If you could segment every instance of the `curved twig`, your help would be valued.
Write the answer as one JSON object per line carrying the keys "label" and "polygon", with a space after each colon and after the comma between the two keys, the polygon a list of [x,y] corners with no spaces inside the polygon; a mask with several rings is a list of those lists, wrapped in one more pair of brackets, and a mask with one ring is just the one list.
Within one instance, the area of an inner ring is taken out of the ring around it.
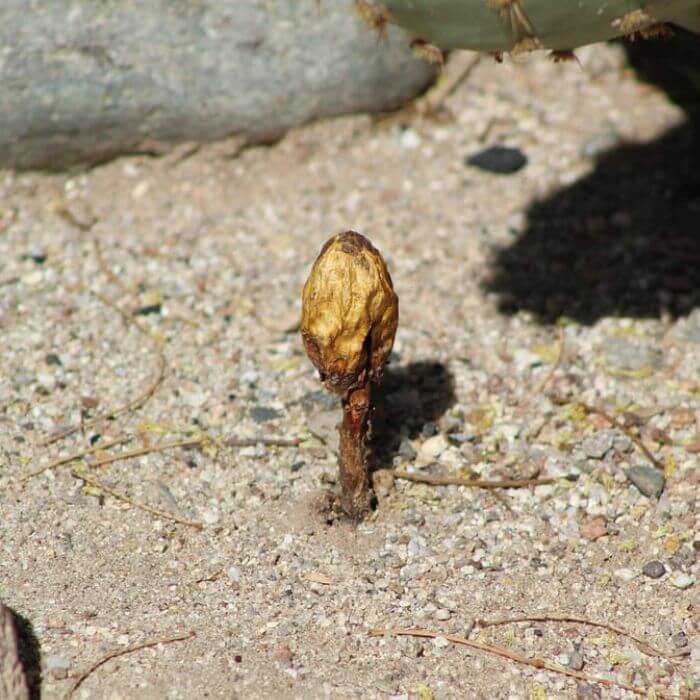
{"label": "curved twig", "polygon": [[116,657],[124,655],[161,644],[166,644],[189,639],[196,635],[195,631],[190,631],[189,633],[163,638],[148,641],[110,652],[99,659],[77,677],[64,696],[64,700],[70,700],[75,692],[91,673],[108,661]]}

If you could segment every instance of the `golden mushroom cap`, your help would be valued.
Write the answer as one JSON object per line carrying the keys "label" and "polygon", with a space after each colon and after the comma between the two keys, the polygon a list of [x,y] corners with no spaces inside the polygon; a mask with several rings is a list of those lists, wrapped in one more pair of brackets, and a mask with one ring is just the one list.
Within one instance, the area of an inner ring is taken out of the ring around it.
{"label": "golden mushroom cap", "polygon": [[346,231],[331,238],[322,248],[303,290],[301,331],[306,351],[328,389],[339,394],[345,394],[350,388],[367,380],[379,381],[383,367],[392,349],[398,323],[398,298],[394,291],[392,281],[382,256],[363,235],[352,231]]}

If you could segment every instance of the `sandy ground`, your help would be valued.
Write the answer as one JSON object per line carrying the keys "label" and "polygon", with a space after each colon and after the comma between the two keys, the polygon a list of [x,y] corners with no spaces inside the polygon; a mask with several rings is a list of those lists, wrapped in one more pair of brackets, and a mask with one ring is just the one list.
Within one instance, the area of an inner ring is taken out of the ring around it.
{"label": "sandy ground", "polygon": [[[36,697],[57,698],[100,656],[144,641],[193,632],[192,638],[116,657],[88,676],[75,698],[628,698],[633,692],[536,669],[439,639],[370,637],[372,628],[419,627],[461,635],[615,683],[685,698],[700,686],[698,524],[700,385],[700,296],[698,282],[700,194],[691,122],[663,91],[634,77],[619,46],[582,50],[579,63],[554,64],[539,56],[500,65],[484,59],[448,102],[440,118],[357,116],[304,127],[273,146],[239,151],[226,143],[158,158],[124,158],[86,172],[58,175],[2,173],[0,181],[0,599],[19,616]],[[303,281],[324,239],[347,227],[365,233],[386,256],[400,297],[401,323],[390,370],[376,405],[374,463],[382,468],[493,479],[574,475],[575,481],[498,492],[379,479],[377,510],[359,526],[323,514],[324,493],[336,487],[335,404],[322,389],[294,331]],[[661,657],[608,629],[548,620],[486,628],[477,621],[549,614],[587,617],[624,628],[663,651]],[[490,174],[466,161],[494,144],[518,149],[528,163],[512,174]],[[90,468],[106,455],[205,436],[205,446],[175,447]],[[203,527],[198,529],[130,505],[80,478],[81,473],[132,499]],[[25,480],[21,478],[56,459],[100,447],[99,452]],[[297,446],[230,445],[232,437],[301,439]],[[644,496],[627,475],[634,466],[648,490],[663,485],[661,498]]]}

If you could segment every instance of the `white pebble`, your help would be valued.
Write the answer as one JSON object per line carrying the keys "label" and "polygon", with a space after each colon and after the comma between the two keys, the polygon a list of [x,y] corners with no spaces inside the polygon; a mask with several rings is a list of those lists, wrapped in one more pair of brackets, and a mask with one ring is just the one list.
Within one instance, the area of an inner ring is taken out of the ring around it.
{"label": "white pebble", "polygon": [[627,568],[618,569],[614,572],[614,576],[625,581],[630,581],[634,579],[638,575],[637,572]]}
{"label": "white pebble", "polygon": [[675,576],[671,579],[671,584],[675,587],[684,590],[691,587],[695,583],[695,579],[691,576],[682,573]]}
{"label": "white pebble", "polygon": [[450,646],[450,642],[444,637],[436,637],[432,639],[432,645],[439,649],[443,649]]}

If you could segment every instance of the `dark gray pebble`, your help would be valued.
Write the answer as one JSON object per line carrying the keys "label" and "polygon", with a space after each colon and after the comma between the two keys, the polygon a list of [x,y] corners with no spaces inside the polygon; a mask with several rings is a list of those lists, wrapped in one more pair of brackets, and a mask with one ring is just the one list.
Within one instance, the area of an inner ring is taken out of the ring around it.
{"label": "dark gray pebble", "polygon": [[599,700],[601,697],[601,691],[598,685],[583,683],[578,683],[576,690],[576,700]]}
{"label": "dark gray pebble", "polygon": [[655,579],[661,578],[666,572],[666,569],[663,563],[657,560],[653,560],[646,563],[643,567],[642,571],[644,575],[650,578]]}
{"label": "dark gray pebble", "polygon": [[479,169],[491,173],[503,175],[515,173],[524,167],[527,162],[527,158],[519,149],[501,146],[493,146],[483,150],[478,153],[467,158],[466,163]]}
{"label": "dark gray pebble", "polygon": [[665,479],[663,474],[660,470],[644,465],[629,467],[625,472],[629,481],[645,496],[650,497],[659,498],[665,486]]}

